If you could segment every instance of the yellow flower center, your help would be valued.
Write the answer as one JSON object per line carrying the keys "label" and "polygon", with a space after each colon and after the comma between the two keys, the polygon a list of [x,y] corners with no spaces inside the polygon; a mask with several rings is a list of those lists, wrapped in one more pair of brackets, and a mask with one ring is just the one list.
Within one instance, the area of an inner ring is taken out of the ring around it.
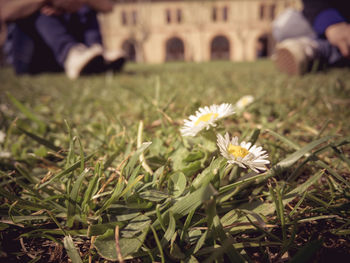
{"label": "yellow flower center", "polygon": [[195,125],[196,126],[202,122],[207,122],[211,120],[216,118],[218,115],[218,113],[209,113],[205,114],[200,117],[196,120]]}
{"label": "yellow flower center", "polygon": [[248,98],[243,98],[241,102],[243,106],[245,106],[250,102]]}
{"label": "yellow flower center", "polygon": [[229,144],[228,148],[228,152],[234,156],[236,158],[240,157],[243,158],[250,153],[249,152],[247,149],[246,149],[240,146],[236,146],[236,145]]}

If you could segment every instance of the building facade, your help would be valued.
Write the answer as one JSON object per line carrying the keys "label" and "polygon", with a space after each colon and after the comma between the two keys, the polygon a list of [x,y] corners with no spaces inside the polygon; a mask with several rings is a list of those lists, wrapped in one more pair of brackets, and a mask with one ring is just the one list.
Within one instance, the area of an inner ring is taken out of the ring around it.
{"label": "building facade", "polygon": [[252,61],[259,57],[268,56],[272,53],[274,43],[271,33],[271,23],[276,16],[288,7],[300,9],[301,5],[300,0],[162,0],[116,0],[113,12],[100,16],[102,31],[106,48],[111,51],[123,49],[127,52],[130,60],[148,63],[160,63],[179,60],[199,62],[213,60]]}

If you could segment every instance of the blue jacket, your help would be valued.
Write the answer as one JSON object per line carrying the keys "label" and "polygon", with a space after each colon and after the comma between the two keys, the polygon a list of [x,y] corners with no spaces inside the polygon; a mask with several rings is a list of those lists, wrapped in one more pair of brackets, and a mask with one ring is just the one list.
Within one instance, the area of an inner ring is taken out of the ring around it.
{"label": "blue jacket", "polygon": [[350,22],[350,0],[303,0],[304,7],[303,12],[304,15],[308,20],[317,34],[320,36],[324,36],[325,31],[330,25],[342,22]]}

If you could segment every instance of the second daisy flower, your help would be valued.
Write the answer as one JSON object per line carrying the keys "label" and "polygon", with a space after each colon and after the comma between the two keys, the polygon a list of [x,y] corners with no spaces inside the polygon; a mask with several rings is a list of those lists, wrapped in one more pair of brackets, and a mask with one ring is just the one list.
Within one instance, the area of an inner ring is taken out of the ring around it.
{"label": "second daisy flower", "polygon": [[215,122],[223,118],[231,115],[235,113],[234,109],[232,105],[227,103],[222,104],[218,105],[215,104],[208,107],[200,108],[196,111],[195,115],[191,115],[188,120],[184,120],[184,126],[180,129],[182,136],[195,136],[199,132],[204,129],[208,129],[216,126]]}
{"label": "second daisy flower", "polygon": [[268,156],[261,146],[258,147],[249,142],[242,141],[240,144],[238,141],[238,137],[234,137],[230,140],[229,134],[227,132],[224,137],[218,133],[217,138],[217,144],[219,148],[222,155],[227,159],[229,164],[236,164],[243,168],[249,168],[256,172],[268,170],[265,165],[271,163],[267,160]]}

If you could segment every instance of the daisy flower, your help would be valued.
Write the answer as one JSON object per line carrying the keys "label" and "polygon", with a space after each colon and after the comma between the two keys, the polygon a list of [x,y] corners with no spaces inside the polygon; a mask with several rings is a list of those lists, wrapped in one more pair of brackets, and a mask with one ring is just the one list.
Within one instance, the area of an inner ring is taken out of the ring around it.
{"label": "daisy flower", "polygon": [[237,101],[236,105],[235,103],[235,108],[239,110],[241,110],[248,106],[250,104],[254,101],[254,97],[250,95],[246,95],[242,97]]}
{"label": "daisy flower", "polygon": [[233,137],[230,141],[230,137],[227,132],[224,137],[218,133],[217,138],[217,144],[219,148],[222,155],[227,159],[229,164],[236,164],[243,168],[249,168],[256,172],[268,170],[264,165],[270,163],[268,159],[267,161],[268,156],[261,146],[258,147],[249,142],[242,141],[240,144],[238,141],[238,137]]}
{"label": "daisy flower", "polygon": [[208,130],[211,126],[215,127],[216,126],[215,122],[223,118],[231,115],[235,113],[232,104],[224,103],[220,105],[215,104],[208,107],[200,108],[196,111],[195,115],[191,115],[188,120],[184,120],[184,126],[180,129],[182,136],[195,136],[199,132],[204,129]]}

